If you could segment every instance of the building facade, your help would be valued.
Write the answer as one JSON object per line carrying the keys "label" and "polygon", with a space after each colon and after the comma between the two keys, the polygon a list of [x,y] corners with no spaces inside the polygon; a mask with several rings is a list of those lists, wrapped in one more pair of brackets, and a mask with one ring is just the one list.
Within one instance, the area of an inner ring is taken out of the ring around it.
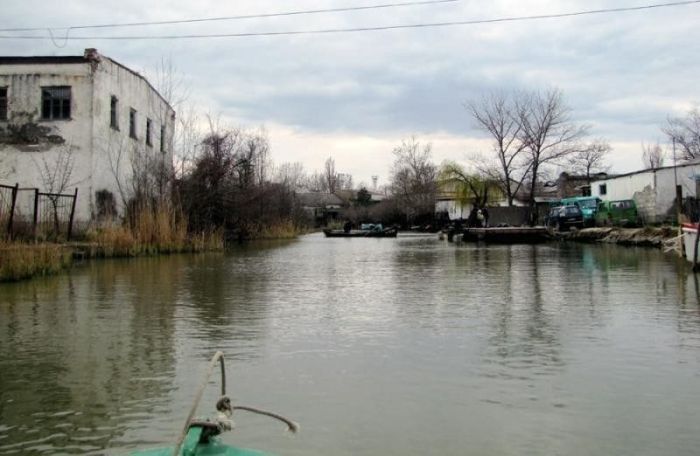
{"label": "building facade", "polygon": [[76,220],[90,221],[99,214],[106,195],[110,195],[118,211],[134,193],[136,175],[155,163],[172,164],[173,135],[175,111],[143,76],[92,49],[86,49],[84,56],[50,57],[0,57],[0,183],[17,184],[21,187],[35,187],[47,193],[73,193],[77,187]]}
{"label": "building facade", "polygon": [[591,195],[610,201],[630,199],[635,200],[639,214],[645,223],[661,223],[669,221],[675,221],[676,217],[675,203],[676,199],[676,185],[680,186],[683,197],[698,197],[697,185],[700,180],[700,163],[689,163],[680,165],[639,171],[596,180],[591,185]]}

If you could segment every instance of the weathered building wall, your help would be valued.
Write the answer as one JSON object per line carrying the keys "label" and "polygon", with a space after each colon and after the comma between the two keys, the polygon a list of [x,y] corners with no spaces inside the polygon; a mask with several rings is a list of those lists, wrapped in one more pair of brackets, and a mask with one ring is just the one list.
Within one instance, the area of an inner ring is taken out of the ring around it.
{"label": "weathered building wall", "polygon": [[[46,191],[60,189],[50,189],[51,171],[55,171],[57,162],[69,155],[74,159],[71,174],[67,187],[62,190],[72,192],[76,186],[80,187],[90,180],[90,153],[91,79],[90,68],[83,64],[66,64],[60,65],[35,64],[31,65],[0,65],[0,86],[7,87],[8,105],[8,120],[0,123],[0,179],[9,184],[19,183],[21,187],[36,187]],[[71,119],[44,120],[41,116],[41,89],[46,86],[71,86]],[[85,198],[80,198],[77,208],[82,215],[89,215],[89,201]]]}
{"label": "weathered building wall", "polygon": [[[0,67],[0,87],[7,87],[8,105],[8,119],[0,121],[0,182],[12,184],[19,183],[21,187],[36,187],[44,191],[56,191],[47,180],[47,171],[60,166],[67,168],[66,161],[70,161],[70,175],[67,186],[62,191],[71,193],[78,187],[77,220],[88,221],[96,214],[95,193],[103,189],[111,192],[118,203],[131,196],[133,166],[143,170],[148,161],[158,159],[172,164],[174,121],[175,113],[169,105],[143,77],[123,66],[94,52],[85,54],[90,58],[39,58],[31,63],[3,63]],[[70,119],[42,119],[42,86],[70,86]],[[111,127],[111,100],[113,96],[117,99],[118,129]],[[136,138],[130,136],[130,109],[136,110]],[[147,119],[151,120],[151,144],[146,144],[146,130]],[[166,134],[161,146],[161,131]]]}
{"label": "weathered building wall", "polygon": [[[174,120],[175,114],[172,109],[151,86],[144,78],[125,67],[107,58],[103,58],[97,69],[94,88],[93,133],[93,180],[90,195],[94,198],[96,191],[105,190],[112,192],[121,208],[124,199],[128,199],[131,195],[133,173],[132,166],[142,169],[154,160],[164,160],[168,163],[172,163]],[[118,129],[111,126],[111,100],[113,96],[117,98],[117,121]],[[136,110],[136,138],[130,136],[130,109]],[[151,144],[146,144],[147,119],[151,119]],[[161,149],[161,132],[165,125],[164,145]]]}
{"label": "weathered building wall", "polygon": [[[669,167],[643,171],[601,180],[597,180],[591,185],[592,196],[597,196],[604,200],[613,200],[634,199],[641,217],[647,223],[659,223],[675,219],[675,189],[676,181],[682,188],[684,196],[696,196],[696,176],[700,176],[700,164],[687,164],[674,167]],[[600,192],[604,185],[605,193]]]}

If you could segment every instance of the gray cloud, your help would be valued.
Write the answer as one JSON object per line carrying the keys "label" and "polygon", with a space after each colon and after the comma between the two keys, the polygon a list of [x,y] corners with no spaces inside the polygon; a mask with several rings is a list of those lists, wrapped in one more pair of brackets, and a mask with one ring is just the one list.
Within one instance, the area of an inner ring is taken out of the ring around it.
{"label": "gray cloud", "polygon": [[[213,112],[220,112],[250,124],[280,124],[308,132],[393,136],[413,131],[428,138],[432,132],[445,132],[454,136],[477,137],[461,104],[490,90],[538,89],[557,86],[564,91],[576,119],[594,126],[593,134],[615,141],[647,141],[660,136],[658,126],[670,115],[700,97],[697,86],[699,32],[696,21],[700,5],[631,13],[477,26],[328,35],[195,40],[69,42],[65,49],[57,49],[46,41],[0,41],[0,53],[5,55],[80,54],[84,47],[98,47],[100,51],[137,70],[150,71],[163,56],[170,56],[192,84],[192,97]],[[179,32],[198,33],[302,29],[428,22],[593,9],[609,6],[609,2],[574,0],[559,2],[533,1],[524,2],[506,1],[489,2],[465,1],[448,5],[345,14],[304,16],[280,19],[153,28],[77,31],[72,33],[138,34]],[[112,2],[74,0],[56,4],[27,0],[4,5],[5,26],[39,26],[212,16],[322,7],[329,5],[319,0],[267,2],[264,6],[253,0],[234,2],[141,2],[125,0],[115,9]],[[614,6],[634,6],[637,1],[623,0]],[[344,1],[339,6],[353,5],[359,2]]]}

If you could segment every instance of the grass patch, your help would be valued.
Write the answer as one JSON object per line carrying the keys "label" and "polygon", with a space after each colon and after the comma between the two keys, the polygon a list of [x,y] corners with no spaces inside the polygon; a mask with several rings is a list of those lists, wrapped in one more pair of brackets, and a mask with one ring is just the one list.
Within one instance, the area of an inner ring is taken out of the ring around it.
{"label": "grass patch", "polygon": [[7,281],[17,281],[36,276],[52,274],[70,266],[72,258],[71,250],[61,245],[45,243],[38,244],[11,243],[4,241],[0,241],[0,282]]}
{"label": "grass patch", "polygon": [[144,255],[207,251],[223,249],[223,234],[220,230],[196,234],[187,233],[187,223],[178,211],[167,205],[153,209],[146,207],[139,207],[129,218],[129,225],[106,226],[89,231],[86,236],[87,241],[97,245],[97,256],[110,257],[130,257]]}
{"label": "grass patch", "polygon": [[291,220],[286,220],[270,225],[258,225],[254,224],[247,228],[248,238],[251,240],[273,240],[292,239],[305,232]]}

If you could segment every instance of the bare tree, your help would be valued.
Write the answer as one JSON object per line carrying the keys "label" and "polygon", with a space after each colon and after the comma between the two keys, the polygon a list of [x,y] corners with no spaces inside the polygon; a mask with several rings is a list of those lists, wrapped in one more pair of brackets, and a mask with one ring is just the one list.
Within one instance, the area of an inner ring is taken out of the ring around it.
{"label": "bare tree", "polygon": [[[38,170],[43,187],[42,190],[48,193],[53,193],[57,194],[62,193],[75,183],[71,181],[75,164],[74,149],[70,144],[64,144],[57,148],[56,152],[43,152],[39,161],[33,158],[34,163]],[[50,158],[51,154],[54,157]]]}
{"label": "bare tree", "polygon": [[521,141],[521,129],[520,120],[517,114],[515,95],[509,96],[503,93],[492,93],[478,100],[469,102],[465,105],[476,122],[478,128],[492,136],[492,147],[496,160],[478,160],[474,163],[480,168],[482,172],[497,182],[507,199],[509,207],[513,205],[514,197],[522,185],[528,170],[521,155],[525,148],[525,143]]}
{"label": "bare tree", "polygon": [[642,159],[644,166],[648,169],[653,169],[658,168],[663,166],[665,157],[665,153],[658,142],[654,144],[648,144],[642,143]]}
{"label": "bare tree", "polygon": [[607,156],[612,149],[610,145],[603,139],[596,139],[585,147],[584,149],[578,152],[573,156],[572,165],[574,171],[585,176],[589,185],[594,174],[607,171],[609,167],[606,163]]}
{"label": "bare tree", "polygon": [[673,142],[680,147],[681,155],[680,159],[687,161],[698,159],[700,158],[700,112],[697,106],[689,110],[684,117],[671,117],[667,120],[667,124],[661,128],[668,138],[669,142]]}
{"label": "bare tree", "polygon": [[73,182],[73,174],[75,162],[74,149],[70,143],[64,143],[53,152],[43,152],[39,161],[33,158],[34,163],[38,171],[42,184],[42,190],[48,194],[48,198],[51,204],[54,229],[57,234],[59,230],[59,203],[61,196],[68,188],[77,184],[79,182]]}
{"label": "bare tree", "polygon": [[580,142],[588,130],[588,126],[579,126],[572,121],[570,115],[570,108],[565,104],[562,93],[555,88],[544,92],[535,92],[518,97],[516,105],[518,120],[520,131],[518,135],[527,155],[527,167],[529,171],[531,220],[533,224],[536,216],[535,194],[540,175],[544,170],[544,166],[558,162],[582,150]]}
{"label": "bare tree", "polygon": [[339,189],[338,174],[335,167],[335,160],[331,157],[329,157],[324,164],[323,172],[324,186],[328,193],[334,193]]}
{"label": "bare tree", "polygon": [[303,186],[306,179],[306,175],[302,163],[298,162],[292,163],[284,163],[278,167],[275,173],[274,181],[293,191],[299,189]]}
{"label": "bare tree", "polygon": [[423,146],[413,137],[408,140],[404,140],[401,145],[394,148],[393,153],[395,158],[391,178],[391,191],[400,211],[404,214],[408,222],[422,216],[432,216],[434,212],[437,189],[437,167],[431,162],[432,148],[430,143]]}

